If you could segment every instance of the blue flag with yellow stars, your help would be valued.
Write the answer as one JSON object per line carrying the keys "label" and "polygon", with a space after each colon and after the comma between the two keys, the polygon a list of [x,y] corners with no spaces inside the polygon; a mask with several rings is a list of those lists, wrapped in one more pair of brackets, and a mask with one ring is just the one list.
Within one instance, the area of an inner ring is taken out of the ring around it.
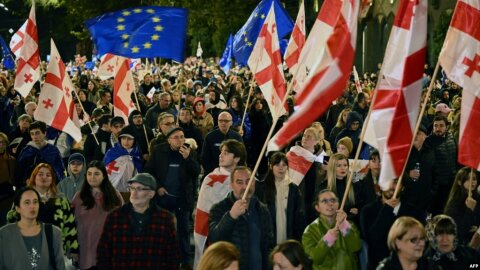
{"label": "blue flag with yellow stars", "polygon": [[227,75],[232,66],[233,48],[233,37],[231,33],[227,42],[226,47],[223,53],[222,57],[219,61],[219,66]]}
{"label": "blue flag with yellow stars", "polygon": [[133,58],[162,57],[182,62],[184,58],[186,32],[188,12],[185,8],[178,8],[151,6],[140,7],[125,9],[120,11],[107,13],[85,21],[85,23],[91,34],[99,54],[111,53],[117,55]]}
{"label": "blue flag with yellow stars", "polygon": [[247,65],[248,59],[252,51],[259,33],[273,1],[274,3],[275,17],[278,31],[279,39],[282,38],[292,31],[294,24],[292,19],[282,5],[278,0],[262,0],[256,7],[243,27],[235,35],[233,44],[234,52],[234,56],[238,64],[243,66]]}
{"label": "blue flag with yellow stars", "polygon": [[2,63],[5,68],[10,69],[10,70],[15,68],[15,64],[14,60],[6,43],[4,39],[0,35],[0,46],[2,54],[1,53],[2,59]]}

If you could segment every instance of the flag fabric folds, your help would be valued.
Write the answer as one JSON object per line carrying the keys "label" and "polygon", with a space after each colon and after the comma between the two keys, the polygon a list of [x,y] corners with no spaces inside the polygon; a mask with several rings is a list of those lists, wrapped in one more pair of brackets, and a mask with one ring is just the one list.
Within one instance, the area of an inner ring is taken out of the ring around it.
{"label": "flag fabric folds", "polygon": [[300,185],[304,177],[317,157],[317,156],[312,153],[304,148],[300,146],[293,146],[286,155],[288,162],[289,171],[288,169],[290,180],[297,185]]}
{"label": "flag fabric folds", "polygon": [[256,40],[272,3],[274,3],[278,33],[279,38],[282,38],[292,31],[293,25],[293,21],[282,5],[278,0],[262,0],[254,10],[245,24],[234,36],[233,46],[234,50],[233,53],[237,63],[243,66],[247,65],[248,60],[253,49]]}
{"label": "flag fabric folds", "polygon": [[38,106],[34,113],[34,119],[45,122],[48,125],[58,130],[65,132],[74,138],[77,142],[81,141],[82,137],[76,109],[73,101],[72,92],[74,89],[73,85],[66,71],[66,68],[52,39],[51,42],[51,58],[47,68],[45,83],[44,83],[38,99]]}
{"label": "flag fabric folds", "polygon": [[[312,31],[308,39],[312,38],[312,34],[324,36],[323,50],[318,50],[314,56],[315,64],[310,71],[311,76],[304,86],[298,101],[298,109],[275,135],[269,143],[269,151],[277,150],[283,148],[287,143],[328,109],[332,101],[342,94],[347,84],[353,63],[355,53],[359,0],[346,1],[330,0],[326,0],[323,4],[318,17],[316,21],[320,20],[323,27],[324,32],[314,32]],[[305,51],[306,45],[301,53]]]}
{"label": "flag fabric folds", "polygon": [[372,106],[371,116],[366,126],[365,141],[372,146],[378,149],[382,161],[379,182],[380,187],[384,190],[389,188],[391,181],[401,175],[408,158],[409,151],[411,146],[420,109],[420,103],[422,88],[423,69],[426,58],[427,14],[427,0],[412,1],[402,0],[398,8],[390,36],[381,70],[382,75],[376,87],[377,95],[375,102]]}
{"label": "flag fabric folds", "polygon": [[283,72],[281,54],[279,46],[279,42],[277,32],[277,26],[275,19],[274,5],[272,4],[271,9],[270,9],[257,39],[253,50],[248,61],[248,65],[254,76],[258,86],[259,86],[267,102],[273,118],[277,118],[286,113],[285,105],[282,102],[286,94],[286,89],[284,76]]}
{"label": "flag fabric folds", "polygon": [[29,94],[34,84],[40,79],[40,56],[38,46],[38,37],[35,14],[35,5],[33,1],[29,16],[29,17],[25,24],[26,24],[24,31],[22,32],[23,38],[19,50],[17,59],[18,61],[14,86],[17,91],[23,96],[25,97]]}
{"label": "flag fabric folds", "polygon": [[99,54],[111,53],[116,55],[133,58],[163,57],[182,62],[184,58],[187,18],[188,13],[186,9],[180,8],[149,6],[125,9],[120,11],[107,13],[85,21],[85,23],[91,34]]}
{"label": "flag fabric folds", "polygon": [[106,80],[112,77],[114,77],[115,73],[115,69],[118,57],[113,54],[109,53],[107,53],[101,57],[101,62],[98,69],[97,74],[102,80]]}
{"label": "flag fabric folds", "polygon": [[194,235],[195,253],[194,268],[195,270],[200,259],[203,254],[208,234],[208,223],[209,213],[212,206],[224,199],[231,190],[231,185],[230,172],[220,167],[219,167],[205,177],[204,181],[202,183],[199,193],[195,212],[194,227]]}
{"label": "flag fabric folds", "polygon": [[289,69],[290,74],[295,74],[298,62],[299,57],[305,43],[306,38],[305,21],[305,16],[304,1],[302,0],[293,30],[284,56],[285,64]]}
{"label": "flag fabric folds", "polygon": [[461,114],[459,144],[458,162],[480,171],[480,156],[478,152],[480,148],[480,110],[480,33],[479,29],[480,21],[480,2],[476,0],[459,0],[456,5],[449,29],[447,33],[443,47],[439,57],[439,61],[446,73],[448,78],[464,88],[462,95]]}
{"label": "flag fabric folds", "polygon": [[20,57],[20,48],[23,46],[25,34],[25,30],[27,26],[28,21],[28,19],[12,37],[9,45],[12,52],[15,56],[16,58]]}
{"label": "flag fabric folds", "polygon": [[15,68],[15,64],[14,60],[6,43],[4,39],[0,35],[0,45],[2,53],[2,63],[5,68],[9,69],[13,69]]}
{"label": "flag fabric folds", "polygon": [[219,61],[219,65],[222,70],[227,74],[232,67],[233,47],[233,36],[231,33],[230,35],[226,45],[225,49],[221,58]]}
{"label": "flag fabric folds", "polygon": [[114,79],[114,93],[113,98],[114,112],[114,116],[118,116],[122,117],[125,121],[125,123],[128,123],[128,117],[130,112],[135,109],[135,107],[131,98],[131,95],[135,89],[135,85],[130,67],[130,61],[128,58],[117,56],[117,60]]}

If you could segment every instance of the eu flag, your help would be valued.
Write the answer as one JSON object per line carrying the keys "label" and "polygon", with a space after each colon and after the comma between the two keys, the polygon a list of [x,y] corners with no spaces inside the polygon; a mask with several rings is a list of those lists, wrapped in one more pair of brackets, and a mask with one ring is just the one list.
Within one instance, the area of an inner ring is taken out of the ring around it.
{"label": "eu flag", "polygon": [[233,54],[232,56],[233,50],[233,37],[231,33],[227,42],[226,47],[223,53],[222,57],[219,61],[219,66],[227,75],[232,66],[232,60]]}
{"label": "eu flag", "polygon": [[126,57],[135,58],[159,57],[172,59],[181,63],[184,59],[186,31],[188,11],[183,8],[178,8],[151,6],[144,6],[107,13],[85,21],[85,23],[91,34],[99,54],[110,53]]}
{"label": "eu flag", "polygon": [[11,70],[15,68],[15,64],[14,60],[6,43],[4,39],[0,35],[0,46],[2,54],[2,62],[4,67]]}
{"label": "eu flag", "polygon": [[233,44],[234,50],[234,56],[238,64],[245,66],[252,51],[262,26],[272,4],[272,1],[274,2],[275,17],[278,31],[279,39],[282,38],[292,31],[294,23],[292,19],[283,7],[281,3],[277,0],[262,0],[256,7],[243,27],[235,35]]}

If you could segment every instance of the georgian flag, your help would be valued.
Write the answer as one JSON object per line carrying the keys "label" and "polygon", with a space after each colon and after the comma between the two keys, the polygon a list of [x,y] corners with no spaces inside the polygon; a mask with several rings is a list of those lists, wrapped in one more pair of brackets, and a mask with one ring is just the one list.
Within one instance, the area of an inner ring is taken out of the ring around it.
{"label": "georgian flag", "polygon": [[207,175],[202,183],[199,193],[195,212],[194,227],[195,258],[194,263],[194,269],[195,269],[204,251],[208,234],[208,225],[209,213],[212,206],[224,199],[231,190],[231,185],[230,172],[220,167],[219,167]]}
{"label": "georgian flag", "polygon": [[255,79],[263,94],[274,119],[279,117],[286,113],[285,104],[282,103],[283,99],[286,94],[286,89],[284,76],[282,66],[282,62],[276,23],[275,20],[274,3],[273,1],[268,14],[261,29],[252,52],[248,60],[248,65],[254,75]]}
{"label": "georgian flag", "polygon": [[293,146],[286,155],[288,161],[289,169],[289,175],[291,182],[299,186],[308,171],[317,157],[317,156],[312,153],[304,148],[300,146]]}
{"label": "georgian flag", "polygon": [[75,108],[72,97],[73,85],[67,73],[66,68],[52,39],[51,41],[51,58],[48,65],[44,84],[40,93],[38,101],[38,106],[34,113],[34,118],[44,122],[48,125],[58,130],[65,132],[74,138],[77,142],[81,141],[82,137],[76,109]]}
{"label": "georgian flag", "polygon": [[16,52],[14,52],[17,57],[18,62],[14,86],[17,91],[24,97],[28,95],[34,85],[40,78],[40,56],[38,46],[38,37],[35,14],[35,5],[33,0],[28,20],[26,21],[24,30],[22,31],[23,25],[17,33],[21,37],[21,41],[14,45]]}
{"label": "georgian flag", "polygon": [[305,16],[304,1],[302,0],[293,30],[287,47],[285,51],[284,59],[285,65],[289,68],[289,72],[293,75],[295,75],[300,54],[305,44],[306,37],[305,22]]}
{"label": "georgian flag", "polygon": [[107,53],[101,57],[101,62],[98,69],[97,74],[101,80],[106,80],[110,78],[115,76],[115,68],[117,60],[117,56],[114,55],[110,53]]}
{"label": "georgian flag", "polygon": [[478,151],[480,147],[480,55],[480,2],[477,0],[458,0],[445,41],[441,52],[439,58],[440,63],[446,73],[448,78],[464,88],[461,109],[461,114],[459,144],[458,162],[475,169],[480,170],[480,155]]}
{"label": "georgian flag", "polygon": [[379,181],[380,187],[384,190],[389,188],[391,181],[401,175],[408,158],[420,109],[420,100],[422,89],[423,68],[426,58],[427,16],[427,0],[420,0],[416,1],[402,0],[397,10],[381,70],[382,75],[377,85],[376,91],[378,91],[375,103],[371,105],[372,109],[369,121],[366,126],[365,141],[372,146],[378,149],[382,160]]}
{"label": "georgian flag", "polygon": [[[310,76],[297,97],[298,109],[269,142],[269,151],[279,150],[285,146],[290,140],[307,127],[328,109],[332,101],[342,94],[347,84],[350,75],[355,53],[359,0],[342,1],[334,0],[326,0],[323,4],[318,16],[317,21],[308,38],[307,43],[303,49],[302,54],[307,53],[312,49],[314,52],[309,60],[314,62],[310,71]],[[308,47],[309,40],[316,40],[310,42],[311,47]],[[302,63],[301,59],[298,63]]]}
{"label": "georgian flag", "polygon": [[115,71],[114,86],[114,95],[113,99],[114,111],[114,116],[121,116],[125,121],[125,123],[128,123],[128,117],[131,111],[135,109],[134,103],[131,98],[131,95],[135,89],[135,84],[133,78],[132,73],[129,67],[130,63],[130,59],[120,56],[116,56],[117,60]]}

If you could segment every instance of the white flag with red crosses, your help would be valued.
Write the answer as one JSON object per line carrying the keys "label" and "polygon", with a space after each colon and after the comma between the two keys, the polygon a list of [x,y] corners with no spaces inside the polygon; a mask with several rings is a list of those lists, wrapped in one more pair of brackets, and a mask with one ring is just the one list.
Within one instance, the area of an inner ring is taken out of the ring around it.
{"label": "white flag with red crosses", "polygon": [[127,58],[119,56],[116,56],[117,60],[115,71],[113,103],[114,107],[114,116],[118,116],[122,117],[125,121],[125,123],[128,123],[128,117],[130,112],[135,109],[135,107],[131,97],[131,95],[135,89],[135,85],[130,67],[130,60]]}
{"label": "white flag with red crosses", "polygon": [[416,1],[402,0],[399,5],[394,21],[381,70],[382,76],[379,81],[376,88],[378,92],[375,102],[372,106],[371,115],[366,127],[365,141],[379,150],[380,156],[382,161],[379,182],[380,187],[384,190],[389,188],[391,182],[402,174],[404,166],[407,161],[420,109],[420,100],[422,89],[423,68],[426,59],[427,15],[427,0],[420,0]]}
{"label": "white flag with red crosses", "polygon": [[58,130],[65,132],[74,138],[77,142],[81,141],[82,137],[76,109],[72,97],[73,85],[66,71],[65,65],[61,58],[53,40],[51,40],[51,58],[48,65],[44,84],[40,93],[38,101],[38,106],[34,113],[34,119],[45,122],[48,125]]}
{"label": "white flag with red crosses", "polygon": [[448,78],[464,88],[462,95],[461,114],[459,144],[458,162],[467,166],[480,170],[480,154],[477,152],[480,147],[480,57],[480,1],[476,0],[458,0],[445,41],[441,52],[439,58],[440,63],[446,73]]}
{"label": "white flag with red crosses", "polygon": [[22,31],[23,25],[17,34],[21,36],[21,40],[16,45],[15,49],[18,51],[17,60],[18,61],[14,86],[17,91],[25,98],[30,92],[33,86],[40,78],[40,56],[38,46],[38,37],[35,14],[35,5],[33,0],[28,20],[27,19],[26,23],[23,33]]}

